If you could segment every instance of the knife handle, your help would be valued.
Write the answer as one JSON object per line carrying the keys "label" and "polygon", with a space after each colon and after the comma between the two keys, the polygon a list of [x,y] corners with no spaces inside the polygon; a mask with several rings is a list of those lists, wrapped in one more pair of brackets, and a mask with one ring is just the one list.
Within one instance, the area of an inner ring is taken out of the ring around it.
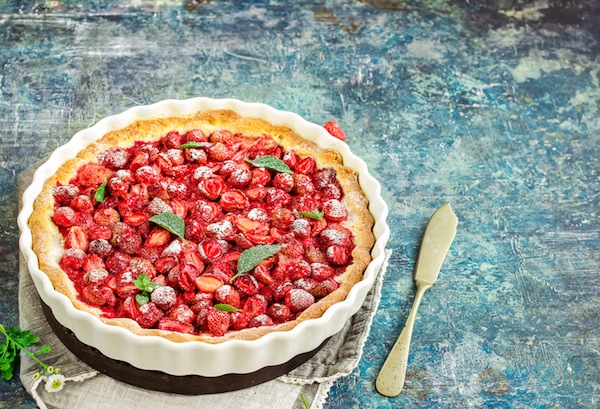
{"label": "knife handle", "polygon": [[403,388],[406,374],[410,345],[415,319],[424,294],[433,285],[429,284],[421,284],[417,283],[417,290],[414,301],[404,327],[401,333],[389,354],[376,380],[376,388],[380,394],[389,397],[394,397],[400,394]]}

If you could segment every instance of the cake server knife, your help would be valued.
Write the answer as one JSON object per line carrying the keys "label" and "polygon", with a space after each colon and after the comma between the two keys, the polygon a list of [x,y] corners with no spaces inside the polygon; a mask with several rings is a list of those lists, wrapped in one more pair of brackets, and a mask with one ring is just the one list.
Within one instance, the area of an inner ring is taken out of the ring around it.
{"label": "cake server knife", "polygon": [[403,388],[407,366],[412,331],[419,306],[426,291],[433,286],[436,281],[444,259],[456,234],[458,219],[452,210],[450,204],[448,203],[438,209],[430,219],[423,237],[415,272],[415,279],[417,290],[414,302],[404,327],[398,339],[392,348],[376,380],[376,389],[383,395],[389,397],[396,397]]}

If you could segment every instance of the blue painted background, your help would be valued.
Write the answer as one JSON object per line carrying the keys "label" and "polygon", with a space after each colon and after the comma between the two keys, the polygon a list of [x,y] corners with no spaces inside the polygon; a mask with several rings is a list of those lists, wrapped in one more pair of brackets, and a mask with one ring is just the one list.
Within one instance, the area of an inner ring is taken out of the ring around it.
{"label": "blue painted background", "polygon": [[[324,408],[596,408],[600,401],[600,29],[600,5],[596,0],[480,1],[387,1],[383,0],[286,2],[282,1],[119,1],[100,2],[0,0],[0,321],[13,326],[18,320],[17,174],[101,118],[135,106],[168,98],[229,97],[262,102],[297,113],[318,124],[335,119],[345,129],[350,147],[367,162],[372,173],[384,184],[384,196],[390,206],[393,257],[384,283],[383,298],[360,364],[353,374],[336,382]],[[422,232],[432,211],[449,200],[460,220],[459,231],[435,287],[426,294],[415,328],[405,391],[396,399],[386,399],[374,392],[374,379],[405,320],[414,295],[412,274]],[[0,408],[34,408],[34,404],[18,381],[0,383]]]}

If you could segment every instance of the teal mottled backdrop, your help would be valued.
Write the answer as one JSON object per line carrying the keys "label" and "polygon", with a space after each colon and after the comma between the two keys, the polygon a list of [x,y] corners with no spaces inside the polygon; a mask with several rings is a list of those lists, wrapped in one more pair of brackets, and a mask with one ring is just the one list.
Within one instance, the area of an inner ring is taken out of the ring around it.
{"label": "teal mottled backdrop", "polygon": [[[600,401],[600,3],[594,0],[412,1],[156,1],[142,0],[97,2],[0,0],[0,321],[13,326],[18,322],[17,281],[18,272],[17,175],[102,117],[167,98],[228,97],[261,102],[300,114],[318,125],[334,119],[345,129],[351,149],[366,161],[373,175],[382,182],[390,213],[392,259],[385,280],[382,300],[358,369],[335,383],[324,408],[597,408]],[[458,233],[436,286],[427,293],[416,323],[405,390],[395,399],[383,398],[374,391],[374,379],[405,320],[414,296],[412,275],[421,235],[432,211],[449,200],[460,220]],[[17,380],[0,383],[0,408],[32,408],[36,406]]]}

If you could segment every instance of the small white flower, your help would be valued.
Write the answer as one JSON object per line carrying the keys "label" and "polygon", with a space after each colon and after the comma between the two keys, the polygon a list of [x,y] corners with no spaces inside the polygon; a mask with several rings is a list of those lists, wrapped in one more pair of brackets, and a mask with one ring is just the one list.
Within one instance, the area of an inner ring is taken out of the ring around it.
{"label": "small white flower", "polygon": [[48,392],[53,393],[61,391],[63,389],[65,381],[65,377],[61,374],[54,374],[50,376],[49,376],[45,384],[45,390]]}

